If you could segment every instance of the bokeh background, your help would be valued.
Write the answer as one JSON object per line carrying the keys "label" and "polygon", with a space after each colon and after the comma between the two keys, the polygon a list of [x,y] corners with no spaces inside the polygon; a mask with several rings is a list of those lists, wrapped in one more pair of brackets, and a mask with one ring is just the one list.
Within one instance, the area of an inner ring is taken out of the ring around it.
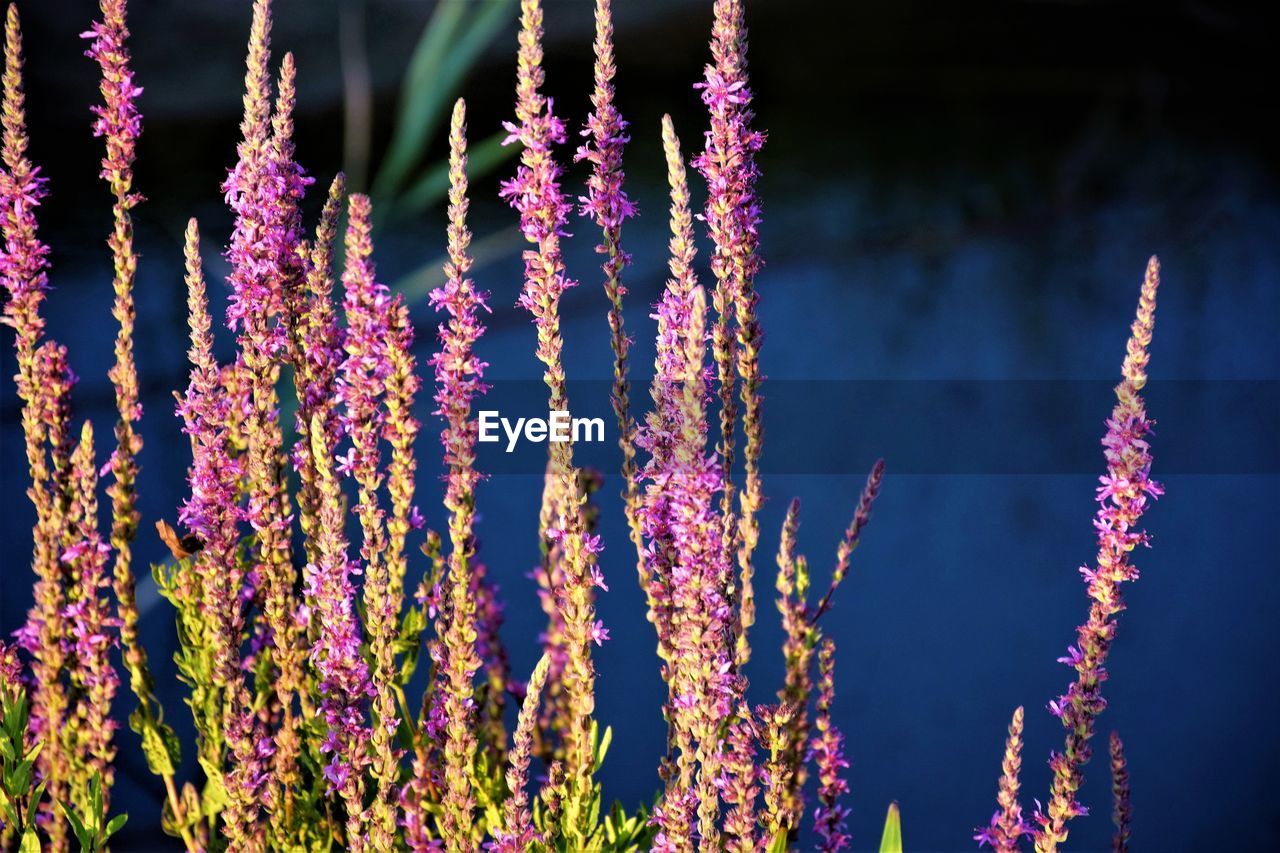
{"label": "bokeh background", "polygon": [[[1097,446],[1147,255],[1160,254],[1165,272],[1151,362],[1156,468],[1169,493],[1148,515],[1155,548],[1143,553],[1113,654],[1098,746],[1115,727],[1128,743],[1138,850],[1267,850],[1280,835],[1280,808],[1270,788],[1280,756],[1275,655],[1280,650],[1277,419],[1280,366],[1280,216],[1270,52],[1274,26],[1259,4],[1082,0],[939,2],[755,0],[747,5],[758,122],[771,135],[762,155],[764,369],[786,410],[772,410],[758,578],[761,619],[753,634],[752,700],[768,701],[782,674],[769,571],[781,514],[792,495],[804,500],[801,544],[821,585],[869,464],[883,453],[891,473],[826,631],[839,643],[837,719],[848,737],[855,849],[874,847],[888,802],[900,801],[909,850],[965,850],[992,810],[1004,728],[1015,705],[1028,706],[1025,799],[1048,793],[1047,755],[1062,733],[1043,705],[1066,687],[1070,671],[1056,663],[1086,608],[1076,568],[1093,556],[1092,490],[1102,462]],[[146,128],[141,145],[137,356],[144,390],[141,562],[164,557],[151,524],[176,517],[189,452],[172,413],[171,392],[186,385],[181,232],[188,216],[200,216],[212,275],[231,223],[217,188],[234,158],[249,1],[133,0],[129,12]],[[88,0],[24,0],[32,154],[52,183],[42,225],[54,252],[49,333],[71,345],[76,411],[107,435],[112,416],[108,194],[95,177],[100,148],[88,131],[97,75],[77,36],[97,12]],[[323,186],[345,163],[357,182],[374,180],[393,136],[406,69],[434,6],[427,0],[276,0],[275,47],[296,52],[300,71],[298,158]],[[657,119],[670,111],[689,151],[706,125],[692,86],[707,58],[710,0],[618,0],[618,103],[634,126],[626,170],[642,213],[624,235],[634,256],[627,312],[639,380],[653,357],[649,310],[663,282],[665,205]],[[663,745],[662,688],[619,506],[615,449],[600,449],[607,592],[597,605],[614,638],[598,651],[598,715],[616,734],[604,772],[607,796],[632,804],[653,797]],[[517,674],[533,667],[542,619],[526,572],[536,560],[537,468],[514,465],[481,488],[481,550],[506,593],[508,642]],[[475,184],[474,227],[486,254],[476,276],[495,306],[482,351],[495,381],[536,379],[532,329],[514,304],[520,281],[509,212],[496,201],[496,176],[510,173],[509,161]],[[17,629],[29,604],[29,526],[17,401],[7,377],[0,398],[0,631]],[[405,205],[388,191],[377,256],[381,276],[413,295],[420,364],[434,347],[433,316],[423,297],[444,244],[440,204]],[[564,299],[570,377],[607,380],[611,364],[591,226],[581,224],[568,252],[571,271],[583,284]],[[591,2],[547,0],[548,89],[575,127],[589,110]],[[470,101],[473,139],[487,138],[511,112],[515,9],[456,89]],[[161,791],[123,728],[116,804],[132,813],[119,850],[174,850],[154,825]],[[167,652],[175,642],[168,605],[142,583],[143,629],[169,718],[183,727],[185,711]],[[1081,798],[1095,813],[1072,824],[1072,850],[1108,849],[1110,799],[1105,759],[1094,759]],[[420,502],[431,526],[442,526],[430,411],[423,394]],[[419,180],[444,153],[444,139],[432,134],[405,184]],[[0,374],[15,371],[6,332]],[[887,405],[905,392],[918,406]]]}

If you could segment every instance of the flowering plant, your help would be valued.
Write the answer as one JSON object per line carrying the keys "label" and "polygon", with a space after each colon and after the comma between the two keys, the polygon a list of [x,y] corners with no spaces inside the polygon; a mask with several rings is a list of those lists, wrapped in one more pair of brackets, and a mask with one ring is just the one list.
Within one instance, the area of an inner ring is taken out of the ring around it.
{"label": "flowering plant", "polygon": [[[466,105],[459,99],[450,119],[447,263],[430,300],[439,316],[431,393],[446,471],[443,533],[427,530],[415,500],[420,377],[406,301],[379,281],[373,258],[371,201],[333,178],[316,228],[307,230],[300,205],[313,180],[295,160],[293,126],[297,73],[291,54],[272,69],[270,0],[253,2],[240,144],[222,191],[233,216],[225,323],[236,339],[233,358],[218,361],[198,223],[191,219],[185,237],[190,373],[175,408],[191,447],[187,495],[171,524],[154,521],[173,556],[153,574],[175,614],[178,665],[194,727],[198,778],[179,779],[181,744],[163,717],[139,635],[131,548],[141,520],[136,489],[141,413],[134,353],[133,159],[141,128],[123,0],[101,0],[101,18],[86,35],[102,76],[94,130],[106,143],[101,173],[111,192],[117,422],[108,459],[101,465],[90,426],[73,431],[68,349],[46,337],[41,313],[50,263],[37,223],[46,182],[27,155],[19,13],[10,5],[6,25],[0,217],[5,324],[13,328],[32,505],[35,602],[15,647],[1,646],[4,697],[0,817],[5,847],[99,850],[124,819],[108,817],[118,743],[112,713],[123,674],[133,695],[130,725],[165,792],[162,825],[189,850],[691,850],[791,850],[808,816],[822,851],[848,848],[844,737],[834,722],[836,646],[822,629],[885,479],[883,462],[872,467],[822,595],[814,600],[809,562],[797,550],[800,503],[791,503],[779,537],[775,586],[786,670],[774,702],[753,707],[746,701],[763,488],[758,165],[764,133],[754,128],[743,0],[715,0],[710,62],[698,87],[710,120],[703,148],[690,161],[707,186],[705,207],[694,215],[680,140],[669,116],[660,126],[670,191],[669,278],[655,310],[657,349],[648,412],[635,412],[623,310],[628,262],[621,231],[636,209],[624,187],[623,153],[630,131],[614,103],[615,65],[610,0],[595,2],[594,89],[577,156],[591,171],[576,211],[597,229],[613,356],[612,403],[618,426],[625,515],[666,691],[667,746],[653,807],[607,808],[597,775],[612,736],[596,719],[593,649],[610,638],[595,609],[596,590],[608,590],[591,498],[599,478],[575,465],[573,443],[549,443],[535,574],[547,623],[541,660],[524,682],[512,671],[500,637],[503,606],[482,560],[474,522],[483,493],[473,413],[488,365],[477,355],[490,298],[471,281]],[[1105,439],[1096,565],[1082,569],[1091,609],[1066,657],[1077,678],[1050,707],[1067,729],[1047,806],[1026,818],[1018,801],[1024,711],[1010,723],[996,813],[977,840],[1008,852],[1026,835],[1044,853],[1065,842],[1093,732],[1123,583],[1137,578],[1130,553],[1147,539],[1136,523],[1160,487],[1150,479],[1149,422],[1141,399],[1159,275],[1150,262]],[[550,411],[569,409],[559,301],[573,285],[560,245],[575,209],[558,154],[569,132],[544,89],[541,2],[521,0],[515,120],[504,125],[521,161],[500,192],[515,210],[526,246],[519,305],[532,316]],[[1112,738],[1118,850],[1128,844],[1128,785],[1120,739]],[[708,275],[698,273],[694,220],[704,223],[712,248]],[[882,849],[901,849],[898,809],[891,806]],[[111,526],[98,526],[99,478],[111,503]],[[407,694],[426,649],[426,694]],[[339,274],[334,255],[340,229],[345,251]]]}

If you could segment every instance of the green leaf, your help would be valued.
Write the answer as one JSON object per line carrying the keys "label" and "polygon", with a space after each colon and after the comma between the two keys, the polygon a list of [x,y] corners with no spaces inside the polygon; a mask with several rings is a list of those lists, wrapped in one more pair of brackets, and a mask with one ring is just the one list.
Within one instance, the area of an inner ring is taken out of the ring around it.
{"label": "green leaf", "polygon": [[28,804],[28,811],[25,824],[26,826],[36,826],[36,818],[46,787],[46,782],[42,781],[33,791]]}
{"label": "green leaf", "polygon": [[466,11],[466,4],[458,2],[440,2],[436,7],[421,35],[409,64],[401,90],[396,123],[390,145],[374,185],[375,196],[395,191],[409,171],[416,165],[430,127],[429,107],[418,97],[430,91],[431,82],[437,75],[449,43],[455,38]]}
{"label": "green leaf", "polygon": [[[398,213],[411,214],[420,213],[445,196],[449,188],[448,162],[441,161],[434,164],[405,191],[395,204]],[[501,144],[508,134],[504,129],[476,143],[469,145],[467,171],[469,180],[474,180],[487,174],[519,150],[518,146]]]}
{"label": "green leaf", "polygon": [[391,143],[374,185],[374,196],[392,197],[421,160],[432,133],[456,87],[511,15],[512,0],[496,0],[485,5],[467,20],[466,15],[472,4],[461,2],[440,2],[418,42],[406,74]]}
{"label": "green leaf", "polygon": [[19,853],[40,853],[40,843],[34,826],[28,826],[22,836],[19,848]]}
{"label": "green leaf", "polygon": [[891,802],[889,806],[879,849],[881,853],[902,853],[903,848],[900,813],[897,802]]}
{"label": "green leaf", "polygon": [[13,767],[10,773],[6,779],[6,788],[15,792],[25,792],[28,788],[30,784],[33,765],[31,761],[24,760]]}
{"label": "green leaf", "polygon": [[58,801],[58,805],[71,825],[76,838],[80,841],[82,849],[91,849],[90,841],[84,824],[81,819],[74,810],[70,808],[62,801]]}
{"label": "green leaf", "polygon": [[102,782],[100,773],[96,770],[92,776],[90,782],[90,793],[92,812],[90,816],[93,820],[95,828],[101,826],[101,819],[103,816],[103,809]]}
{"label": "green leaf", "polygon": [[592,791],[588,805],[588,813],[586,825],[588,827],[588,831],[592,831],[599,823],[602,797],[601,786],[598,784],[592,787]]}
{"label": "green leaf", "polygon": [[171,730],[167,732],[161,732],[161,728],[168,729],[147,720],[141,724],[142,748],[150,771],[157,776],[174,776],[176,766],[180,759],[180,746],[176,737]]}
{"label": "green leaf", "polygon": [[202,802],[201,810],[205,818],[213,818],[226,808],[229,801],[229,796],[224,785],[221,772],[210,773],[210,769],[202,760],[201,764],[206,771],[206,783],[203,789],[201,798]]}
{"label": "green leaf", "polygon": [[0,817],[6,826],[14,825],[19,823],[18,816],[14,808],[14,804],[7,793],[2,789],[0,789]]}
{"label": "green leaf", "polygon": [[597,772],[601,767],[611,744],[612,738],[612,730],[611,726],[606,726],[604,733],[597,746],[594,761],[593,772]]}
{"label": "green leaf", "polygon": [[107,825],[103,833],[102,838],[104,842],[121,829],[126,823],[128,818],[127,814],[122,813],[113,818]]}

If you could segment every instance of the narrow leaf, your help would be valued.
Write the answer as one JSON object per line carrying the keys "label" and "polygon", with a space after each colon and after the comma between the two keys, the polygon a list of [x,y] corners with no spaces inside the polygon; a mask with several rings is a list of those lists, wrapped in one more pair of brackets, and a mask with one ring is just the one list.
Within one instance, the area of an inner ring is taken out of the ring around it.
{"label": "narrow leaf", "polygon": [[[449,187],[448,162],[440,161],[423,173],[395,202],[396,212],[411,215],[421,213],[446,196]],[[507,136],[506,131],[500,131],[470,146],[468,152],[468,176],[473,181],[488,174],[520,150],[516,145],[505,146],[501,143]]]}
{"label": "narrow leaf", "polygon": [[902,853],[903,848],[900,813],[897,802],[891,802],[887,814],[879,850],[883,853]]}

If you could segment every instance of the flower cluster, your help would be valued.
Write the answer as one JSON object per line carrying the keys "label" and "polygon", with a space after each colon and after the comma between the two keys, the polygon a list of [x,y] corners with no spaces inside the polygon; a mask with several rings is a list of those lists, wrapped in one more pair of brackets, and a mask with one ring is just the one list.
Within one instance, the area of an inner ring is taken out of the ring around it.
{"label": "flower cluster", "polygon": [[[554,606],[546,642],[563,646],[563,653],[552,659],[559,666],[551,675],[564,695],[561,727],[563,783],[558,798],[565,836],[581,844],[593,831],[590,806],[594,765],[594,669],[589,648],[607,637],[594,615],[594,588],[604,583],[595,565],[601,541],[587,530],[583,481],[574,464],[571,443],[550,443],[541,522],[544,556],[539,574]],[[576,283],[567,277],[560,243],[571,207],[559,183],[563,170],[556,161],[553,147],[566,141],[565,123],[553,113],[553,101],[541,92],[545,79],[542,63],[543,12],[539,0],[522,0],[517,76],[516,123],[506,123],[508,141],[522,144],[521,161],[514,178],[502,183],[501,194],[519,214],[521,233],[532,247],[524,252],[524,284],[517,304],[531,313],[537,332],[537,358],[543,363],[549,411],[567,411],[569,407],[563,363],[559,305],[562,294]]]}
{"label": "flower cluster", "polygon": [[[1086,621],[1077,628],[1077,640],[1058,661],[1071,667],[1077,675],[1065,694],[1047,704],[1066,730],[1064,750],[1052,753],[1049,762],[1053,776],[1047,808],[1036,808],[1031,825],[1023,821],[1017,799],[1022,713],[1019,709],[1010,728],[999,799],[1001,809],[975,838],[1002,851],[1014,851],[1021,834],[1031,835],[1037,853],[1053,853],[1068,836],[1068,821],[1089,812],[1076,796],[1082,784],[1084,767],[1091,757],[1095,720],[1107,708],[1101,685],[1108,677],[1105,665],[1117,628],[1117,616],[1124,608],[1121,584],[1136,580],[1139,574],[1131,555],[1138,546],[1149,546],[1150,538],[1138,525],[1150,502],[1163,494],[1163,487],[1150,477],[1152,459],[1148,437],[1153,429],[1141,393],[1146,384],[1160,267],[1154,256],[1148,262],[1121,372],[1122,379],[1115,389],[1116,401],[1102,440],[1107,471],[1095,492],[1099,507],[1093,520],[1099,547],[1094,565],[1080,568],[1090,602]],[[1127,837],[1127,821],[1121,832]]]}
{"label": "flower cluster", "polygon": [[447,680],[444,695],[446,792],[444,822],[445,832],[451,837],[470,838],[473,834],[472,813],[476,805],[468,778],[479,745],[474,734],[474,678],[481,662],[478,646],[476,583],[473,578],[475,488],[479,477],[474,465],[476,432],[470,416],[474,397],[485,390],[482,380],[485,365],[473,351],[484,330],[478,315],[487,308],[485,294],[477,293],[468,275],[472,262],[468,249],[471,237],[466,220],[469,205],[467,197],[465,103],[457,101],[450,126],[450,195],[446,284],[431,293],[432,305],[449,316],[439,327],[441,349],[432,361],[436,373],[438,413],[447,423],[441,435],[448,475],[444,504],[450,514],[449,599],[442,634],[440,666]]}
{"label": "flower cluster", "polygon": [[818,770],[820,782],[818,797],[820,805],[816,808],[814,818],[817,831],[822,838],[822,851],[836,851],[848,847],[851,839],[846,830],[846,819],[850,810],[838,802],[848,791],[848,784],[842,773],[850,766],[844,754],[844,736],[831,720],[831,710],[834,699],[834,643],[828,638],[822,645],[819,659],[820,691],[816,706],[817,714],[815,723],[818,733],[811,742],[810,749]]}
{"label": "flower cluster", "polygon": [[1117,853],[1128,853],[1131,834],[1130,825],[1132,817],[1132,807],[1130,799],[1129,775],[1123,742],[1115,731],[1110,734],[1109,747],[1112,778],[1112,789],[1114,802],[1113,821],[1117,830],[1113,838],[1113,850]]}
{"label": "flower cluster", "polygon": [[[140,126],[134,101],[139,93],[128,67],[123,3],[102,0],[102,19],[86,36],[94,39],[88,55],[99,63],[103,103],[95,108],[94,132],[107,143],[101,170],[115,197],[110,245],[115,267],[113,313],[119,324],[112,378],[118,411],[117,445],[105,467],[96,458],[92,425],[84,422],[75,441],[71,421],[71,391],[75,382],[65,347],[44,337],[45,323],[39,311],[48,288],[48,250],[37,235],[37,213],[46,185],[27,155],[20,24],[16,8],[10,5],[6,20],[3,120],[3,168],[0,172],[0,225],[5,243],[0,255],[0,277],[8,294],[2,321],[14,329],[27,464],[36,519],[33,535],[34,605],[18,637],[31,666],[30,738],[45,745],[31,755],[50,801],[38,803],[49,844],[58,849],[69,843],[69,827],[53,801],[84,815],[109,809],[116,747],[111,709],[120,678],[111,660],[112,649],[123,639],[132,686],[147,707],[138,709],[138,730],[158,734],[149,703],[150,676],[137,641],[130,548],[138,520],[133,487],[137,469],[134,457],[142,445],[133,427],[141,415],[132,349],[134,255],[129,211],[139,200],[131,191],[131,169]],[[98,527],[98,468],[111,471],[112,528],[105,537]],[[114,579],[115,601],[103,594]]]}
{"label": "flower cluster", "polygon": [[980,844],[990,845],[997,853],[1006,853],[1017,849],[1019,839],[1031,831],[1023,817],[1018,798],[1024,718],[1024,709],[1020,707],[1015,710],[1008,731],[997,800],[999,808],[995,811],[989,825],[978,830],[974,837]]}
{"label": "flower cluster", "polygon": [[638,550],[642,585],[647,585],[643,576],[643,543],[638,515],[639,491],[636,477],[635,442],[636,424],[630,409],[628,370],[629,339],[624,329],[623,298],[627,292],[621,275],[632,259],[622,246],[621,233],[625,220],[636,215],[636,208],[624,189],[623,151],[630,138],[627,133],[628,124],[616,107],[613,81],[616,71],[614,56],[612,15],[610,0],[597,0],[595,11],[594,71],[595,85],[591,100],[594,108],[581,133],[587,140],[576,152],[575,161],[587,160],[591,165],[586,196],[579,199],[581,216],[590,216],[602,233],[602,241],[595,250],[604,257],[602,265],[605,293],[610,305],[607,316],[614,359],[613,372],[612,404],[619,429],[619,446],[623,455],[622,468],[624,506],[633,544]]}
{"label": "flower cluster", "polygon": [[743,0],[715,0],[711,44],[712,62],[707,64],[699,88],[711,119],[703,151],[692,161],[707,183],[707,200],[703,216],[714,248],[711,264],[715,285],[712,301],[718,316],[712,334],[720,401],[720,447],[727,469],[732,470],[735,457],[735,423],[738,411],[734,390],[741,379],[742,427],[746,441],[743,452],[744,482],[736,520],[733,515],[734,480],[728,477],[722,498],[725,547],[735,546],[740,578],[732,594],[741,601],[735,615],[735,666],[744,666],[751,655],[746,633],[755,619],[752,556],[760,535],[756,516],[763,499],[759,465],[763,442],[761,382],[759,351],[763,337],[757,317],[758,296],[753,283],[761,266],[758,231],[761,210],[754,190],[759,173],[754,157],[764,144],[764,134],[753,129],[752,95],[747,74],[747,33]]}
{"label": "flower cluster", "polygon": [[[466,103],[458,99],[450,121],[447,262],[429,301],[440,319],[429,363],[445,473],[440,532],[428,530],[416,503],[419,367],[409,303],[377,278],[373,201],[334,177],[313,231],[301,204],[312,180],[295,160],[293,133],[299,71],[290,53],[272,65],[270,0],[253,0],[240,140],[222,191],[232,215],[225,320],[234,348],[219,359],[198,223],[191,219],[184,240],[190,366],[175,408],[192,454],[176,524],[153,522],[173,557],[153,572],[160,592],[172,605],[200,778],[180,782],[181,744],[162,716],[138,631],[131,550],[141,518],[136,490],[141,416],[134,351],[134,162],[141,122],[127,41],[126,0],[100,0],[102,18],[85,34],[102,79],[93,128],[106,144],[100,174],[111,190],[116,421],[110,458],[100,466],[91,424],[72,425],[69,351],[44,335],[49,259],[36,225],[45,182],[27,156],[19,18],[11,6],[6,21],[0,218],[4,324],[14,329],[33,526],[34,603],[14,648],[0,643],[3,755],[0,845],[69,851],[73,835],[98,850],[123,819],[106,820],[117,765],[116,694],[126,672],[135,703],[129,719],[149,768],[164,784],[163,827],[190,851],[349,850],[790,850],[811,830],[823,851],[849,847],[845,739],[835,721],[835,647],[823,628],[883,484],[884,463],[874,464],[841,541],[824,594],[813,601],[810,565],[799,549],[800,502],[791,503],[778,538],[776,584],[785,675],[771,703],[751,706],[748,679],[763,440],[757,276],[761,269],[756,158],[765,136],[752,126],[744,0],[715,0],[710,60],[698,85],[710,124],[693,165],[706,184],[706,207],[695,216],[684,155],[669,115],[660,124],[670,195],[669,277],[653,311],[656,351],[649,412],[632,415],[621,227],[636,212],[623,183],[629,127],[617,107],[611,2],[596,0],[592,107],[575,160],[589,164],[579,212],[597,227],[608,313],[624,507],[664,683],[668,751],[657,771],[661,789],[653,809],[605,810],[597,774],[613,735],[596,721],[594,649],[610,637],[594,606],[606,585],[596,493],[604,475],[576,467],[572,443],[550,442],[538,531],[537,594],[547,617],[542,656],[525,684],[514,678],[500,635],[504,606],[482,560],[477,521],[482,481],[473,408],[487,390],[481,350],[490,298],[472,280]],[[1018,800],[1024,714],[1019,708],[1009,728],[995,816],[976,838],[1006,852],[1030,835],[1043,853],[1065,841],[1098,713],[1123,582],[1137,578],[1130,553],[1148,540],[1136,524],[1155,496],[1142,395],[1159,269],[1151,261],[1104,446],[1108,471],[1098,492],[1098,562],[1083,572],[1092,604],[1066,658],[1077,679],[1050,707],[1068,730],[1047,807],[1026,821]],[[527,242],[518,305],[531,314],[550,410],[568,410],[560,299],[573,284],[562,250],[573,205],[557,155],[567,130],[544,91],[542,3],[521,0],[515,121],[505,124],[521,162],[501,188]],[[1122,745],[1111,740],[1118,850],[1128,845],[1129,795]],[[711,248],[706,288],[700,284],[695,229],[700,220]],[[111,529],[99,529],[99,485],[111,499]],[[510,732],[506,704],[520,705]]]}

